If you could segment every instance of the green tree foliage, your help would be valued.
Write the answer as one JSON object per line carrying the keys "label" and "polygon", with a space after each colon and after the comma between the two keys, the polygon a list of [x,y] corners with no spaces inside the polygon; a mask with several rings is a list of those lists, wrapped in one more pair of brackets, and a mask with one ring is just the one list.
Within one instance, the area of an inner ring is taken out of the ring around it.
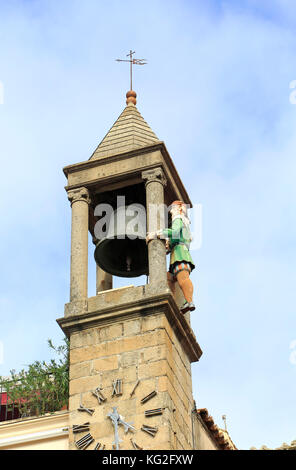
{"label": "green tree foliage", "polygon": [[9,410],[18,407],[21,416],[34,416],[57,411],[68,406],[69,386],[69,341],[65,338],[63,344],[57,347],[54,346],[51,340],[48,340],[49,347],[56,352],[59,357],[59,360],[52,359],[49,363],[36,361],[29,365],[27,369],[24,369],[17,373],[15,370],[11,370],[11,377],[4,379],[0,376],[0,384],[7,394]]}

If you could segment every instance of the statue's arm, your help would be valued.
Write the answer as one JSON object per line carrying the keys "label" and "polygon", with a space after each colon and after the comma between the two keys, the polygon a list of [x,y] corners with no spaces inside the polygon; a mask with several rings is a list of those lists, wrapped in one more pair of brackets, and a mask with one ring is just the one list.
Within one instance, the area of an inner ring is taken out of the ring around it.
{"label": "statue's arm", "polygon": [[172,224],[171,235],[171,242],[174,244],[180,242],[181,238],[182,230],[183,226],[183,222],[181,218],[175,218]]}
{"label": "statue's arm", "polygon": [[164,237],[165,238],[171,239],[172,235],[172,229],[167,228],[168,229],[164,229],[162,232],[162,234]]}
{"label": "statue's arm", "polygon": [[147,234],[146,240],[148,243],[151,239],[156,238],[161,238],[168,239],[171,244],[177,243],[180,242],[181,237],[181,233],[183,225],[183,222],[181,218],[178,218],[173,221],[171,230],[170,228],[169,228],[155,232],[151,232]]}

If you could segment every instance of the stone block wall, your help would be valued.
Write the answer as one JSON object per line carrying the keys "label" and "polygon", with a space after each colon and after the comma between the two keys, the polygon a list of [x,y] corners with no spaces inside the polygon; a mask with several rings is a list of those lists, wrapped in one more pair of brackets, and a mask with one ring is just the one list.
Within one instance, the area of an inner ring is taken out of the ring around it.
{"label": "stone block wall", "polygon": [[[108,325],[94,327],[80,331],[72,332],[70,340],[70,449],[76,448],[74,441],[81,438],[86,432],[73,435],[71,429],[72,425],[90,422],[90,432],[95,441],[87,448],[92,449],[98,441],[107,449],[111,449],[114,438],[114,427],[108,414],[115,405],[126,422],[132,422],[137,431],[124,433],[124,427],[119,425],[119,435],[122,440],[120,449],[133,449],[131,438],[139,446],[145,449],[192,449],[192,430],[191,413],[193,408],[191,370],[190,362],[165,314],[161,313],[142,316],[140,315],[123,321],[119,319]],[[112,396],[113,388],[112,383],[118,379],[122,379],[122,396]],[[91,392],[99,386],[107,401],[99,404],[97,398]],[[141,430],[142,424],[158,428],[154,438]],[[163,414],[145,418],[144,411],[162,407]],[[77,410],[80,404],[80,396],[84,407],[95,409],[92,415]],[[158,393],[146,403],[141,405],[141,399],[154,391]],[[139,379],[138,384],[133,395],[130,394]]]}

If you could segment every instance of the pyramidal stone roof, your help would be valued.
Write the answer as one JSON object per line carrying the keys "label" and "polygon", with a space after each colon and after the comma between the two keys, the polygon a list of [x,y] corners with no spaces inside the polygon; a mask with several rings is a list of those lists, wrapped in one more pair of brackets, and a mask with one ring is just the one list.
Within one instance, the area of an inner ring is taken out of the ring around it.
{"label": "pyramidal stone roof", "polygon": [[128,104],[123,111],[96,149],[90,158],[91,159],[97,159],[128,152],[128,151],[144,147],[160,142],[157,137],[143,118],[137,108],[133,103],[128,103]]}

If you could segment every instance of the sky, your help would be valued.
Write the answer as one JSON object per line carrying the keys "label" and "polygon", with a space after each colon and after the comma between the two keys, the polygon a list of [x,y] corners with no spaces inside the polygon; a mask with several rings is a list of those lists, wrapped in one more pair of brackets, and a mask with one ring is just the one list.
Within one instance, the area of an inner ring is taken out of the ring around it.
{"label": "sky", "polygon": [[[197,0],[127,1],[69,0],[0,0],[0,154],[1,158],[0,239],[0,375],[8,375],[11,369],[19,369],[36,360],[48,360],[52,354],[47,345],[47,338],[60,345],[63,335],[56,322],[63,314],[64,304],[69,301],[70,239],[71,212],[64,188],[67,182],[61,169],[66,165],[87,160],[125,106],[125,94],[129,87],[128,66],[114,61],[125,56],[131,48],[149,63],[134,71],[134,88],[138,95],[137,107],[159,139],[165,142],[193,203],[202,205],[202,246],[191,252],[197,267],[192,274],[197,308],[192,315],[192,327],[203,352],[200,362],[192,364],[194,398],[198,408],[207,408],[218,426],[223,427],[222,415],[226,413],[228,430],[237,447],[243,450],[264,445],[274,448],[296,439],[296,361],[295,270],[296,258],[295,183],[296,107],[293,103],[290,83],[296,79],[296,10],[294,0]],[[95,272],[92,248],[90,243],[89,295],[95,295]]]}

